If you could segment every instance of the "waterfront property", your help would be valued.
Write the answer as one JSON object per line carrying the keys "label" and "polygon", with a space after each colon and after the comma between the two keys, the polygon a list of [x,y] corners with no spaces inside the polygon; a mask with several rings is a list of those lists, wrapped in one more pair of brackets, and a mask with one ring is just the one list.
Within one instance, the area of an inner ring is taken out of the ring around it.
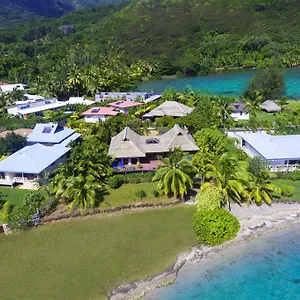
{"label": "waterfront property", "polygon": [[266,101],[259,105],[259,106],[261,110],[266,112],[268,113],[279,112],[281,111],[281,107],[274,102],[275,101],[270,100],[266,100]]}
{"label": "waterfront property", "polygon": [[[38,143],[47,146],[58,146],[65,147],[73,141],[77,140],[81,135],[74,130],[66,127],[61,126],[55,123],[38,123],[33,130],[32,133],[27,136],[27,145],[32,145]],[[45,155],[42,152],[41,155]]]}
{"label": "waterfront property", "polygon": [[90,109],[89,109],[81,114],[81,116],[84,116],[86,122],[89,123],[94,123],[104,121],[108,119],[110,117],[118,115],[120,113],[113,107],[94,107]]}
{"label": "waterfront property", "polygon": [[51,110],[57,110],[62,107],[66,105],[66,102],[61,102],[54,98],[55,99],[45,99],[41,98],[43,99],[29,100],[21,101],[12,106],[8,107],[7,110],[8,114],[19,116],[22,118],[26,118],[30,115],[39,116],[44,116],[44,111]]}
{"label": "waterfront property", "polygon": [[182,129],[176,124],[175,126],[164,134],[152,136],[142,136],[127,127],[117,135],[112,138],[109,149],[109,154],[118,160],[119,164],[114,167],[118,170],[127,169],[134,171],[146,171],[155,170],[160,163],[158,157],[167,155],[173,148],[180,147],[184,152],[193,153],[199,150],[192,136]]}
{"label": "waterfront property", "polygon": [[176,101],[166,101],[160,105],[144,115],[143,114],[143,118],[147,118],[152,119],[158,117],[168,116],[177,117],[183,117],[193,112],[194,108],[182,104]]}
{"label": "waterfront property", "polygon": [[250,115],[249,112],[246,107],[245,103],[240,102],[236,102],[231,104],[232,109],[230,115],[234,120],[235,121],[244,120],[248,120],[250,119]]}
{"label": "waterfront property", "polygon": [[115,110],[123,113],[128,114],[130,108],[131,109],[135,109],[144,104],[139,102],[125,101],[118,101],[116,102],[108,103],[108,106],[114,108]]}
{"label": "waterfront property", "polygon": [[251,157],[257,156],[268,162],[270,165],[270,171],[291,171],[296,169],[297,165],[300,161],[300,135],[271,135],[263,131],[261,132],[228,132],[229,136],[239,139],[237,145],[242,149]]}
{"label": "waterfront property", "polygon": [[27,188],[31,189],[35,187],[35,183],[39,175],[43,172],[48,172],[50,173],[56,169],[59,165],[61,163],[65,162],[67,158],[67,154],[70,150],[70,148],[64,147],[50,147],[42,145],[38,143],[30,146],[27,146],[16,152],[11,155],[0,162],[0,185],[7,185],[12,186],[15,184],[23,184]]}

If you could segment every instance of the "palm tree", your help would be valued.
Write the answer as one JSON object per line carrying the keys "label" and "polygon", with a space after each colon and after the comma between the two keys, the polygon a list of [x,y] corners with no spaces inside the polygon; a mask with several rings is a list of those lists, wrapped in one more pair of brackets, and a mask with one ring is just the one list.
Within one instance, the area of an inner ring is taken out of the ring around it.
{"label": "palm tree", "polygon": [[191,165],[190,161],[183,157],[183,153],[179,148],[175,148],[170,154],[168,158],[162,158],[163,165],[158,167],[152,181],[158,181],[158,189],[163,191],[164,195],[173,195],[176,197],[181,197],[187,193],[193,186],[193,177],[197,172],[197,168]]}
{"label": "palm tree", "polygon": [[68,183],[66,188],[62,194],[62,197],[66,199],[69,204],[69,208],[73,209],[74,208],[78,208],[82,211],[86,210],[89,207],[96,207],[103,198],[103,196],[106,190],[102,184],[98,183],[93,175],[89,175],[85,177],[82,174],[76,177],[72,176],[67,179]]}
{"label": "palm tree", "polygon": [[228,102],[228,98],[222,96],[220,97],[215,98],[213,102],[216,110],[216,114],[221,120],[221,126],[224,127],[225,127],[226,123],[230,123],[227,121],[232,120],[230,114],[233,110],[234,109],[230,102],[229,100]]}
{"label": "palm tree", "polygon": [[258,115],[257,114],[260,110],[259,106],[263,101],[263,97],[259,91],[256,90],[251,92],[246,92],[243,96],[243,101],[245,102],[247,109],[249,109],[252,115],[254,116]]}
{"label": "palm tree", "polygon": [[248,195],[248,201],[254,201],[257,205],[261,205],[263,201],[267,204],[271,206],[273,192],[277,190],[276,186],[271,183],[270,177],[270,173],[267,169],[263,169],[255,176],[254,177],[251,173],[251,181],[249,182]]}
{"label": "palm tree", "polygon": [[230,201],[233,200],[239,203],[244,200],[247,194],[245,188],[249,178],[249,174],[247,171],[247,163],[244,161],[239,161],[237,157],[227,152],[218,157],[220,158],[215,162],[215,164],[208,164],[207,167],[206,179],[211,181],[202,185],[201,189],[204,189],[208,186],[213,184],[221,191],[224,199],[224,203],[229,205],[229,210],[231,210]]}

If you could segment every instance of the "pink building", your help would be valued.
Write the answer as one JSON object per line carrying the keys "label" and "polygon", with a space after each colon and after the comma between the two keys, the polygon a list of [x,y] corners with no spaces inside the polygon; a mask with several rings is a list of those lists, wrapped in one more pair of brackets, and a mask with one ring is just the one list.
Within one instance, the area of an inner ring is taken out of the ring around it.
{"label": "pink building", "polygon": [[85,121],[89,123],[94,123],[104,121],[109,117],[118,115],[120,113],[113,107],[95,107],[88,110],[81,114],[81,115],[85,117]]}
{"label": "pink building", "polygon": [[127,114],[129,109],[133,108],[137,108],[142,105],[144,104],[139,102],[125,101],[118,101],[116,102],[108,103],[108,106],[112,107],[121,112]]}

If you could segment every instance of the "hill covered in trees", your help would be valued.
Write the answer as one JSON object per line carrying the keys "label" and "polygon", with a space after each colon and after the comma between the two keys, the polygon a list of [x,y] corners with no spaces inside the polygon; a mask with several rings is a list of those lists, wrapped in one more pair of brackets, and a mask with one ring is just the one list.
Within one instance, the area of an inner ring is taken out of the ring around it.
{"label": "hill covered in trees", "polygon": [[81,8],[94,7],[98,5],[108,3],[121,2],[117,0],[46,0],[0,0],[0,26],[4,26],[10,24],[38,17],[59,17],[75,9]]}
{"label": "hill covered in trees", "polygon": [[[300,24],[297,20],[300,13],[300,2],[296,0],[146,0],[114,5],[105,5],[90,9],[74,11],[58,19],[46,20],[42,22],[34,21],[0,31],[0,80],[17,81],[32,83],[66,82],[71,69],[82,79],[103,57],[101,71],[103,71],[103,61],[109,59],[104,68],[122,69],[132,64],[139,66],[137,80],[140,76],[181,75],[189,75],[206,74],[218,68],[266,67],[277,61],[285,66],[298,66],[300,62]],[[126,89],[128,85],[119,85],[107,73],[101,82],[106,82],[105,89]]]}

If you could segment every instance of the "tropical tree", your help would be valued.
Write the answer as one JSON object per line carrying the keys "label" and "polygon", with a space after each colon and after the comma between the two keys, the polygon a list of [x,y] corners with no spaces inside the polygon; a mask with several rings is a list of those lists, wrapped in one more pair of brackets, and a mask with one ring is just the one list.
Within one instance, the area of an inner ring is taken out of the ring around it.
{"label": "tropical tree", "polygon": [[272,183],[270,179],[270,172],[266,169],[262,169],[255,177],[252,173],[249,183],[249,185],[248,189],[249,193],[247,196],[248,201],[252,202],[253,201],[258,205],[262,205],[263,201],[264,202],[269,205],[271,205],[273,192],[277,190],[277,187],[273,184]]}
{"label": "tropical tree", "polygon": [[229,210],[231,210],[230,204],[231,200],[235,201],[239,203],[244,200],[247,194],[246,191],[246,185],[249,180],[249,174],[247,171],[247,162],[238,160],[237,156],[232,155],[231,153],[226,152],[219,157],[219,158],[215,163],[211,163],[207,165],[208,170],[206,174],[206,179],[211,181],[202,185],[201,189],[205,189],[208,185],[214,185],[223,193],[224,204],[227,204],[229,206]]}
{"label": "tropical tree", "polygon": [[193,166],[189,160],[185,158],[181,149],[176,147],[172,152],[171,150],[169,157],[161,159],[164,165],[159,166],[152,181],[158,181],[158,189],[163,191],[164,195],[173,195],[176,197],[181,197],[187,194],[189,190],[193,188],[193,176],[197,173],[197,169]]}
{"label": "tropical tree", "polygon": [[214,103],[215,111],[216,116],[221,119],[221,127],[226,127],[231,124],[232,119],[230,115],[230,114],[233,110],[233,106],[231,104],[233,101],[234,103],[233,99],[226,97],[219,96],[221,97],[216,97],[213,102]]}
{"label": "tropical tree", "polygon": [[197,132],[194,136],[196,143],[200,150],[193,156],[192,164],[198,169],[198,176],[201,180],[201,184],[203,184],[205,180],[205,175],[208,170],[207,168],[208,164],[213,164],[217,160],[219,156],[226,152],[227,150],[228,139],[224,133],[217,129],[205,128]]}
{"label": "tropical tree", "polygon": [[73,209],[78,208],[82,211],[86,210],[88,207],[92,208],[97,206],[103,199],[104,194],[106,190],[104,186],[100,183],[96,181],[98,180],[91,174],[86,176],[81,175],[75,177],[72,176],[68,178],[66,188],[61,195],[65,199],[66,199],[69,204],[69,208]]}
{"label": "tropical tree", "polygon": [[248,185],[248,192],[247,199],[250,203],[254,201],[257,205],[261,205],[263,201],[269,205],[271,204],[273,192],[279,190],[276,186],[272,184],[271,180],[271,176],[269,171],[267,168],[268,164],[259,157],[255,157],[249,160],[248,171],[250,174],[250,179]]}
{"label": "tropical tree", "polygon": [[255,90],[253,91],[248,91],[244,93],[243,98],[244,103],[245,101],[246,107],[249,111],[250,111],[251,115],[256,116],[257,114],[260,110],[259,105],[263,102],[263,98],[262,94],[259,91]]}

